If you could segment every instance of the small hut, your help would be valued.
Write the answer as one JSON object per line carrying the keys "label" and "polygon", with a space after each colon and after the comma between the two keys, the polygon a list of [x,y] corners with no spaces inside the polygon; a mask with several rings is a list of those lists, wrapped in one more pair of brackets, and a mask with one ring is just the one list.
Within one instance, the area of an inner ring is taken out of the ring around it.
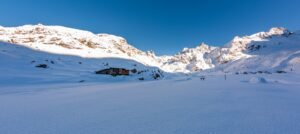
{"label": "small hut", "polygon": [[129,70],[122,68],[107,68],[109,69],[105,69],[94,72],[97,74],[103,74],[116,76],[119,75],[129,75]]}

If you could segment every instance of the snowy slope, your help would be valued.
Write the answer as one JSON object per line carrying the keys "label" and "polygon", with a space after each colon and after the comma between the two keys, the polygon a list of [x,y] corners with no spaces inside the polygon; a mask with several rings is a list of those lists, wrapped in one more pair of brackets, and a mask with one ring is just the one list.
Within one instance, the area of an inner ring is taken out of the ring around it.
{"label": "snowy slope", "polygon": [[[159,74],[161,79],[164,73],[159,69],[155,67],[146,66],[140,63],[133,60],[124,59],[116,58],[84,58],[76,56],[65,55],[48,53],[37,51],[21,46],[10,44],[0,43],[0,58],[1,64],[0,68],[1,72],[0,79],[0,85],[10,85],[15,83],[22,84],[31,84],[54,83],[62,83],[87,82],[126,81],[138,80],[139,78],[143,78],[145,80],[154,80],[153,75]],[[95,74],[95,71],[105,69],[110,67],[125,68],[129,70],[137,69],[136,73],[130,72],[130,76],[121,76],[113,77],[109,75],[101,75]],[[47,65],[47,68],[41,68],[35,67],[42,64]]]}
{"label": "snowy slope", "polygon": [[195,48],[186,48],[174,56],[157,56],[152,51],[144,52],[128,44],[124,38],[107,34],[95,34],[90,32],[59,26],[45,26],[40,24],[38,25],[28,25],[17,27],[0,27],[0,41],[19,45],[39,51],[42,51],[55,54],[59,54],[77,56],[84,58],[117,58],[136,61],[147,66],[154,66],[166,72],[182,72],[186,73],[195,72],[200,72],[204,70],[215,71],[225,70],[228,71],[241,71],[246,69],[244,68],[251,68],[251,70],[262,70],[288,69],[295,68],[297,71],[299,64],[299,54],[298,56],[300,37],[299,32],[291,32],[283,28],[273,28],[266,32],[261,32],[248,36],[240,37],[236,37],[231,41],[222,47],[214,47],[203,43]]}
{"label": "snowy slope", "polygon": [[248,71],[268,71],[273,72],[277,71],[296,72],[300,72],[300,36],[299,32],[292,33],[285,29],[281,28],[273,28],[268,33],[264,32],[240,38],[236,37],[233,41],[229,43],[231,49],[235,49],[232,51],[240,51],[249,56],[249,58],[242,58],[238,60],[222,65],[215,69],[223,70],[228,72],[232,72],[237,71],[235,72]]}

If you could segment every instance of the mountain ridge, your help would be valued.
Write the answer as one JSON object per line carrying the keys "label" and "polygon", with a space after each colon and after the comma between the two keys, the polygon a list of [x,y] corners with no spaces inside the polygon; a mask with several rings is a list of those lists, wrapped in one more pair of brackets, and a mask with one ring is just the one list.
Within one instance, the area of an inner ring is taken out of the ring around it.
{"label": "mountain ridge", "polygon": [[278,43],[277,38],[284,41],[289,37],[293,35],[297,36],[296,40],[298,40],[297,32],[293,33],[284,28],[278,27],[272,28],[267,32],[261,32],[247,36],[240,37],[238,36],[235,37],[225,45],[220,47],[212,46],[202,43],[194,48],[186,48],[174,55],[156,56],[153,51],[147,51],[145,52],[138,49],[128,43],[125,38],[108,34],[97,34],[87,31],[64,27],[62,26],[47,26],[40,24],[36,25],[27,25],[16,27],[0,27],[0,41],[24,46],[35,50],[58,54],[73,55],[85,58],[104,58],[113,57],[134,60],[148,66],[155,66],[167,72],[185,72],[183,73],[196,72],[217,68],[228,63],[253,57],[252,52],[259,51],[269,45],[264,42]]}

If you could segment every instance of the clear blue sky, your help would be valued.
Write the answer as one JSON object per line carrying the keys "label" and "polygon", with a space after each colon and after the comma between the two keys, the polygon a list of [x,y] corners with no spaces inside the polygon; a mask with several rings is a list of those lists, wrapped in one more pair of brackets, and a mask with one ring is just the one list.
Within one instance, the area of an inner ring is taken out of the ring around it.
{"label": "clear blue sky", "polygon": [[281,26],[293,30],[300,30],[300,0],[0,0],[0,25],[5,26],[15,26],[27,24],[35,24],[40,23],[48,25],[60,25],[87,30],[97,33],[108,33],[123,36],[133,45],[138,48],[144,50],[153,50],[159,54],[173,54],[178,52],[184,47],[194,47],[203,42],[212,45],[219,46],[224,44],[231,40],[235,35],[246,35],[269,29],[270,27]]}

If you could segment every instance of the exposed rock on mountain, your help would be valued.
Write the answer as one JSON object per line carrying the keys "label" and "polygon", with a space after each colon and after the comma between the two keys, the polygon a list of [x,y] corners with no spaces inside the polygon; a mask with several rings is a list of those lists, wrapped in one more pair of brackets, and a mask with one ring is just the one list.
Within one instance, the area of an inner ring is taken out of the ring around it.
{"label": "exposed rock on mountain", "polygon": [[45,26],[40,24],[38,25],[28,25],[17,27],[0,27],[0,41],[19,45],[36,50],[50,53],[77,56],[84,58],[118,58],[132,60],[143,64],[146,66],[152,66],[157,67],[166,72],[197,72],[205,70],[213,70],[220,69],[224,70],[225,66],[229,70],[250,68],[254,66],[268,68],[283,67],[287,68],[291,66],[298,66],[299,60],[299,48],[300,37],[299,32],[293,33],[284,28],[273,28],[266,32],[257,33],[249,36],[239,37],[237,36],[223,47],[214,47],[203,43],[194,48],[185,48],[180,52],[173,56],[156,56],[154,52],[150,51],[144,52],[130,45],[124,38],[107,34],[94,34],[90,32],[59,26]]}

